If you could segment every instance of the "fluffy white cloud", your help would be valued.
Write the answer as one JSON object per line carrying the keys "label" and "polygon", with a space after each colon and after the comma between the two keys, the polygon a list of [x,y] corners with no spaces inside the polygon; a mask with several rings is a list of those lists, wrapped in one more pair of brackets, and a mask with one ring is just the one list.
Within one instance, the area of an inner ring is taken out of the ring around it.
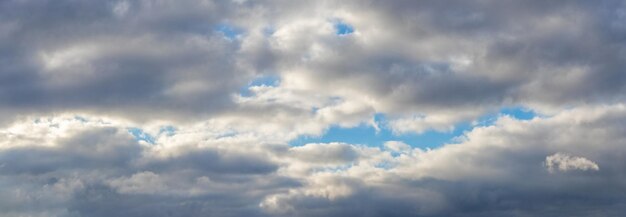
{"label": "fluffy white cloud", "polygon": [[557,153],[546,157],[545,164],[549,172],[555,172],[556,170],[561,171],[580,170],[584,171],[591,170],[595,170],[595,171],[599,170],[599,166],[594,162],[583,157],[577,157],[562,153]]}

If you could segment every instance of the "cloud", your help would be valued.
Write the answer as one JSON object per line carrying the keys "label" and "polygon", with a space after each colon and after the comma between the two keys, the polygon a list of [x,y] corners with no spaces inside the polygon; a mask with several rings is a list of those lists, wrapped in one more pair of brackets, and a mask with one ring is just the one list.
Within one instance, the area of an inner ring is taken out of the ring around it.
{"label": "cloud", "polygon": [[[622,61],[592,57],[590,53],[600,53],[606,57],[618,57],[616,50],[610,48],[615,41],[609,36],[618,34],[614,28],[601,24],[613,19],[600,14],[617,12],[613,9],[578,2],[564,5],[538,3],[520,5],[512,2],[491,4],[450,1],[441,3],[396,1],[392,2],[369,1],[368,5],[351,1],[339,3],[317,3],[317,13],[304,16],[285,15],[288,19],[274,26],[276,31],[269,40],[273,42],[275,55],[283,60],[277,66],[283,75],[282,86],[302,90],[311,90],[347,99],[367,102],[376,110],[398,118],[421,117],[410,131],[420,132],[432,128],[445,131],[459,122],[471,120],[502,106],[522,104],[547,113],[563,107],[602,101],[619,102],[623,96],[617,91],[624,86],[617,70],[608,69],[620,66]],[[327,22],[328,17],[337,17],[354,27],[355,33],[347,37],[337,37],[332,30],[332,22]],[[303,4],[302,8],[315,7]],[[615,3],[608,0],[606,6]],[[335,11],[327,8],[342,8]],[[443,122],[431,120],[450,120]]]}
{"label": "cloud", "polygon": [[[172,132],[158,134],[147,128],[143,131],[154,136],[154,144],[142,143],[128,131],[130,123],[114,119],[104,120],[90,117],[40,118],[26,119],[1,128],[2,136],[12,139],[13,146],[3,145],[0,151],[0,182],[4,185],[1,210],[13,215],[92,216],[123,215],[129,216],[162,215],[200,215],[209,211],[219,216],[341,216],[348,215],[397,216],[406,215],[429,216],[512,216],[519,215],[550,216],[556,213],[588,215],[599,213],[611,216],[622,210],[624,184],[610,177],[622,177],[623,133],[626,110],[623,104],[595,106],[568,110],[554,116],[522,120],[500,115],[493,125],[477,127],[465,133],[461,141],[430,150],[422,150],[398,141],[387,142],[383,148],[341,143],[308,144],[298,147],[276,144],[246,143],[263,139],[248,140],[246,134],[232,134],[230,139],[222,140],[204,127],[179,126]],[[30,129],[45,137],[49,144],[39,144],[40,139],[23,135]],[[593,171],[576,173],[575,169]]]}
{"label": "cloud", "polygon": [[[157,212],[198,215],[212,209],[219,216],[261,215],[255,204],[267,192],[298,185],[297,180],[275,173],[278,165],[270,155],[272,148],[265,145],[261,152],[235,145],[209,143],[200,146],[171,138],[177,133],[155,135],[155,144],[141,143],[129,130],[129,123],[118,119],[104,120],[87,116],[78,118],[69,115],[52,118],[45,117],[21,120],[3,128],[0,135],[11,140],[0,147],[0,182],[7,186],[0,200],[5,202],[0,208],[3,212],[18,216],[27,215],[58,216],[107,216],[113,214],[130,216],[161,215]],[[158,212],[154,210],[155,202],[161,200],[178,205],[165,206]],[[231,201],[216,207],[210,204],[218,199]],[[200,206],[196,209],[185,208],[185,203]],[[185,128],[177,132],[185,134]],[[37,132],[31,136],[28,132]]]}
{"label": "cloud", "polygon": [[[226,40],[211,30],[223,19],[218,11],[228,10],[228,4],[190,1],[179,2],[175,4],[155,1],[127,1],[94,3],[67,1],[10,1],[3,3],[2,23],[14,26],[8,29],[2,44],[3,56],[10,58],[0,73],[4,84],[0,100],[9,114],[28,112],[49,112],[69,110],[78,110],[112,114],[138,119],[153,118],[159,116],[166,119],[184,119],[183,114],[207,114],[231,107],[230,95],[246,82],[254,72],[238,69],[235,56],[239,42]],[[150,106],[151,113],[142,112]]]}
{"label": "cloud", "polygon": [[[381,157],[367,159],[361,158],[335,170],[320,170],[304,179],[303,188],[285,193],[268,196],[261,205],[273,214],[282,216],[359,215],[385,216],[392,215],[441,216],[513,216],[518,215],[549,216],[556,213],[586,216],[596,213],[602,213],[610,216],[625,208],[620,205],[622,199],[608,199],[607,196],[620,194],[610,191],[614,188],[623,189],[623,185],[608,179],[623,172],[620,157],[624,152],[620,146],[623,136],[620,132],[624,125],[619,120],[626,118],[622,104],[608,107],[590,107],[571,110],[549,118],[536,118],[532,120],[519,120],[504,116],[500,117],[493,126],[478,127],[465,134],[463,140],[456,144],[449,144],[436,149],[425,151],[415,148],[408,150],[396,142],[389,142],[389,151],[379,150]],[[588,173],[549,173],[543,165],[550,161],[556,170],[560,166],[570,169],[582,169],[595,170],[594,166],[603,165],[603,169]],[[583,154],[598,161],[594,162],[582,158],[565,155],[552,155],[556,153]],[[325,189],[337,188],[334,194],[327,194]]]}
{"label": "cloud", "polygon": [[299,147],[294,147],[289,150],[290,151],[289,155],[299,160],[306,161],[312,163],[326,163],[330,164],[337,163],[344,163],[351,162],[358,159],[358,153],[353,146],[348,144],[334,143],[328,144],[307,144],[303,146]]}
{"label": "cloud", "polygon": [[[8,0],[0,2],[0,187],[0,213],[9,216],[280,216],[620,216],[626,209],[624,166],[626,121],[624,64],[626,56],[624,14],[626,4],[614,0],[555,2],[378,0],[313,1],[143,0],[96,1],[69,0]],[[379,147],[335,141],[289,146],[297,138],[323,136],[331,129],[347,129],[357,127],[375,127],[375,137],[388,141]],[[444,145],[425,150],[413,145],[427,141],[431,131],[450,132],[465,124],[478,122]],[[526,121],[494,114],[511,107],[528,108],[536,117]]]}
{"label": "cloud", "polygon": [[[561,108],[600,101],[619,102],[624,84],[619,72],[622,57],[619,36],[623,31],[618,21],[622,4],[612,1],[594,5],[583,2],[573,2],[563,5],[538,2],[521,5],[513,2],[492,4],[449,1],[439,3],[396,1],[390,3],[374,1],[364,4],[356,1],[291,3],[280,1],[257,2],[205,1],[184,0],[175,4],[156,1],[124,1],[93,3],[84,2],[12,1],[4,3],[2,20],[3,56],[9,58],[2,70],[4,117],[9,120],[17,113],[44,113],[69,110],[121,116],[136,119],[194,120],[234,112],[241,116],[250,112],[249,104],[241,104],[236,100],[238,91],[259,74],[277,74],[281,79],[278,98],[267,106],[284,106],[282,97],[294,90],[303,93],[300,99],[343,99],[346,105],[359,104],[358,109],[344,107],[342,111],[352,124],[367,120],[374,112],[385,113],[401,125],[397,132],[422,132],[426,129],[447,130],[459,122],[472,120],[489,111],[497,111],[501,106],[521,105],[546,112]],[[224,24],[241,30],[242,34],[234,40],[226,39],[214,29]],[[323,113],[329,105],[314,103],[302,109],[305,113],[316,107],[328,121],[340,121],[334,116]],[[353,28],[353,34],[338,36],[335,27],[337,19]],[[401,124],[409,117],[421,117],[411,123]],[[273,113],[265,110],[256,112],[262,116]],[[309,8],[316,8],[315,12],[304,12]]]}
{"label": "cloud", "polygon": [[595,170],[595,171],[599,170],[599,166],[594,162],[583,157],[577,157],[562,153],[557,153],[546,157],[545,164],[547,170],[551,172],[555,172],[555,170],[563,171],[564,172],[572,170],[580,170],[584,171],[591,170]]}
{"label": "cloud", "polygon": [[411,146],[403,142],[399,141],[389,141],[384,143],[384,147],[392,151],[398,152],[402,152],[407,151],[412,149]]}

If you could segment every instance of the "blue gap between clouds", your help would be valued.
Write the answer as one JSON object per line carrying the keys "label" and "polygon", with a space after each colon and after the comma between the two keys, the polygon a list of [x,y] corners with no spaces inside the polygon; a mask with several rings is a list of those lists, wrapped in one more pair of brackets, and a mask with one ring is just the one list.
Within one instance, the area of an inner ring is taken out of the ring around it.
{"label": "blue gap between clouds", "polygon": [[151,144],[155,144],[155,138],[151,135],[145,132],[142,129],[138,128],[132,127],[127,129],[129,133],[133,136],[134,136],[136,141],[143,141],[147,142]]}
{"label": "blue gap between clouds", "polygon": [[533,111],[530,109],[522,107],[508,107],[500,110],[500,114],[508,115],[517,119],[522,120],[528,120],[532,119],[538,115],[538,114]]}
{"label": "blue gap between clouds", "polygon": [[[310,136],[301,136],[289,142],[290,146],[301,146],[310,143],[320,143],[341,142],[351,144],[359,144],[369,146],[381,146],[388,141],[402,141],[414,147],[425,148],[436,148],[450,141],[454,138],[463,134],[464,131],[471,129],[470,123],[464,123],[456,126],[454,130],[450,132],[441,132],[429,130],[420,134],[414,133],[408,133],[397,135],[385,127],[380,125],[380,131],[377,133],[375,128],[371,126],[363,124],[352,128],[344,128],[337,126],[331,126],[324,135],[320,137]],[[376,122],[382,125],[386,122],[385,117],[382,113],[374,116]]]}
{"label": "blue gap between clouds", "polygon": [[[156,142],[156,138],[152,135],[146,132],[139,128],[135,127],[130,127],[126,129],[135,139],[137,141],[143,141],[147,142],[151,144],[155,144]],[[177,130],[175,127],[171,126],[163,126],[159,129],[158,136],[161,136],[163,133],[167,136],[172,136],[176,134]]]}
{"label": "blue gap between clouds", "polygon": [[509,107],[501,108],[498,113],[494,113],[485,115],[477,120],[478,123],[477,126],[486,126],[493,125],[496,120],[497,120],[499,116],[504,115],[506,115],[514,118],[520,120],[530,120],[538,116],[540,116],[539,115],[530,109],[519,106],[514,106],[516,107]]}
{"label": "blue gap between clouds", "polygon": [[243,30],[235,26],[224,23],[223,23],[216,25],[214,28],[215,31],[218,32],[222,33],[224,36],[225,37],[232,40],[232,39],[236,39],[239,35],[243,34]]}
{"label": "blue gap between clouds", "polygon": [[[457,124],[453,130],[449,132],[442,132],[429,130],[420,134],[414,133],[408,133],[397,135],[393,134],[390,130],[383,126],[380,127],[380,131],[377,133],[375,128],[371,126],[363,124],[352,128],[344,128],[337,126],[332,126],[321,136],[301,136],[289,142],[290,146],[301,146],[310,143],[321,143],[340,142],[352,144],[358,144],[370,146],[381,146],[388,141],[402,141],[414,147],[425,148],[436,148],[449,143],[455,143],[454,139],[461,136],[466,132],[471,130],[476,127],[492,125],[500,115],[507,115],[520,120],[530,120],[538,115],[532,111],[521,107],[508,107],[500,110],[499,112],[485,115],[477,120],[478,124],[474,125],[470,122],[465,122]],[[374,118],[379,125],[383,125],[386,121],[385,115],[377,114]]]}
{"label": "blue gap between clouds", "polygon": [[[340,142],[352,144],[358,144],[370,146],[381,146],[388,141],[402,141],[414,147],[425,148],[436,148],[448,143],[455,143],[454,139],[460,136],[476,127],[493,125],[499,116],[503,115],[507,115],[519,120],[530,120],[539,115],[533,111],[522,107],[507,107],[499,110],[499,112],[485,115],[481,117],[477,120],[477,124],[474,125],[469,122],[458,123],[453,130],[449,132],[442,132],[429,130],[420,134],[414,133],[408,133],[397,135],[393,134],[390,130],[383,126],[380,127],[380,131],[376,132],[375,128],[371,126],[363,124],[352,128],[344,128],[337,126],[332,126],[321,136],[309,136],[303,135],[289,142],[290,146],[301,146],[310,143],[321,143]],[[275,76],[261,76],[251,82],[245,89],[254,86],[276,86],[280,81],[279,77]],[[130,134],[134,137],[136,141],[144,141],[155,145],[155,138],[151,135],[138,128],[132,127],[127,129]],[[177,129],[172,126],[163,126],[158,134],[165,133],[169,136],[175,134]],[[376,114],[374,120],[380,125],[384,125],[386,118],[383,114]]]}
{"label": "blue gap between clouds", "polygon": [[245,86],[241,88],[239,92],[241,96],[248,97],[252,96],[252,92],[250,91],[250,87],[259,86],[268,86],[275,87],[279,85],[280,83],[280,78],[278,75],[274,75],[268,74],[270,75],[262,75],[258,76],[250,82]]}
{"label": "blue gap between clouds", "polygon": [[346,35],[350,34],[354,32],[354,28],[352,26],[341,21],[336,21],[334,25],[335,29],[335,33],[338,35]]}

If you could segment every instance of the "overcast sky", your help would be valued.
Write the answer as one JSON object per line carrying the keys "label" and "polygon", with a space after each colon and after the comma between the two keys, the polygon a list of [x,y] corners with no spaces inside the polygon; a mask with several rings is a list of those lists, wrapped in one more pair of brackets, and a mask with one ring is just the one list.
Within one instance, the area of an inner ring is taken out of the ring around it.
{"label": "overcast sky", "polygon": [[580,1],[510,0],[318,0],[0,0],[0,216],[7,217],[179,217],[292,217],[403,216],[445,217],[484,217],[623,216],[626,209],[626,2],[617,0]]}

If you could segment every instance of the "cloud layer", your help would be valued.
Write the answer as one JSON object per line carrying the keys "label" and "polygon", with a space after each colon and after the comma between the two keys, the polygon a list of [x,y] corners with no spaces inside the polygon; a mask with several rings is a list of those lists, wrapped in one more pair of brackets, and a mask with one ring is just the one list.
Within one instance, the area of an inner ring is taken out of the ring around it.
{"label": "cloud layer", "polygon": [[[70,0],[8,0],[0,2],[0,213],[4,216],[346,216],[619,216],[626,211],[625,161],[626,151],[626,78],[623,71],[626,61],[626,4],[620,1],[462,1],[366,0],[324,1],[187,0],[175,1],[147,0],[92,1]],[[291,145],[296,138],[325,136],[333,128],[350,129],[362,126],[395,136],[381,145],[352,144],[342,140]],[[438,148],[417,147],[403,136],[453,132],[462,125],[468,129]],[[497,113],[506,108],[520,108],[537,114],[525,121]]]}
{"label": "cloud layer", "polygon": [[[571,110],[552,117],[521,121],[503,115],[491,126],[478,127],[466,133],[461,141],[431,150],[415,148],[401,142],[389,142],[383,147],[371,147],[346,143],[310,144],[298,147],[278,144],[251,143],[237,135],[227,139],[209,132],[192,130],[155,134],[154,144],[135,140],[124,122],[66,116],[53,118],[27,119],[7,125],[1,132],[3,142],[0,151],[0,182],[4,185],[1,210],[9,216],[31,215],[36,216],[201,216],[207,213],[220,216],[404,216],[516,216],[520,215],[549,216],[557,214],[580,216],[605,215],[612,216],[624,211],[623,203],[626,187],[620,180],[624,173],[626,107],[620,104],[615,106],[588,107]],[[177,137],[205,139],[181,140]]]}

